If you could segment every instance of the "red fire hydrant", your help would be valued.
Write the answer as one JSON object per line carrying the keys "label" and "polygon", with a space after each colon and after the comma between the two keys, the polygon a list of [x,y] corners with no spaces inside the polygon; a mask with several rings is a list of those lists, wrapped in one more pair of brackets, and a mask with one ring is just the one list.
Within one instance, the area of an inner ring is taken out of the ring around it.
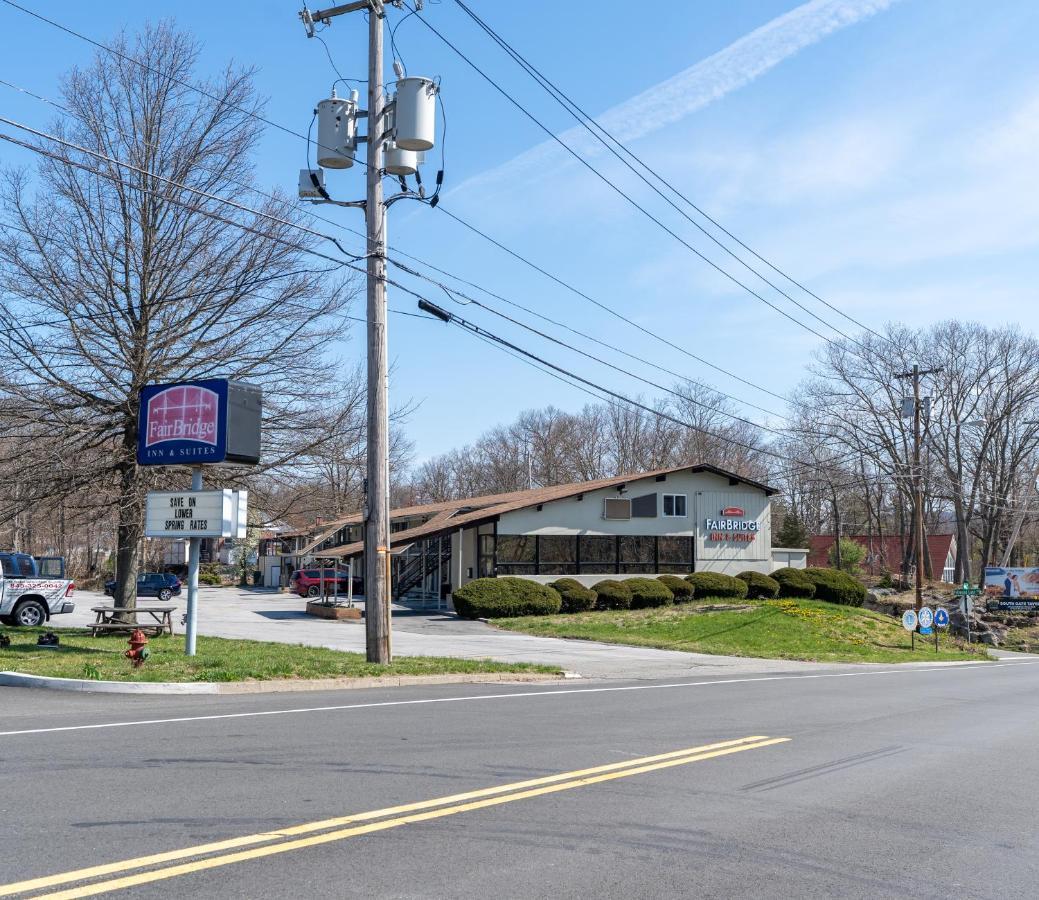
{"label": "red fire hydrant", "polygon": [[147,645],[148,639],[141,629],[137,628],[132,632],[128,641],[130,648],[123,654],[131,661],[134,668],[140,667],[150,656],[150,651]]}

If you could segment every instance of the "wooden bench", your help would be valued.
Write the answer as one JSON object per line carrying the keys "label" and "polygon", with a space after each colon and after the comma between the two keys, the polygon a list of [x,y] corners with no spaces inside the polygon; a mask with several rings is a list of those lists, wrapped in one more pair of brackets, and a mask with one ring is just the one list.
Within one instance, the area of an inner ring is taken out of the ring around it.
{"label": "wooden bench", "polygon": [[[111,606],[91,607],[96,616],[95,622],[89,626],[92,636],[107,632],[131,632],[136,629],[152,636],[158,636],[164,633],[173,634],[172,614],[177,607],[171,606],[137,606],[134,610],[128,611]],[[152,622],[129,622],[119,621],[117,617],[128,613],[139,615],[144,614],[151,617]]]}

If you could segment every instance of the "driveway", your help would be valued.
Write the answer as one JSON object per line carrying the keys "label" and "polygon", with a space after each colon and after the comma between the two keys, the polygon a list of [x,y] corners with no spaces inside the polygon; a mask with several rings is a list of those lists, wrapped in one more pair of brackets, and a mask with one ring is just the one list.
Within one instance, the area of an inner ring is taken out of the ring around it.
{"label": "driveway", "polygon": [[[393,604],[393,651],[396,655],[486,658],[509,662],[527,662],[554,665],[581,676],[599,678],[652,679],[800,671],[822,671],[837,668],[830,664],[718,656],[533,636],[502,631],[484,623],[461,619],[453,613]],[[269,589],[201,586],[197,630],[204,635],[326,647],[339,650],[363,652],[365,648],[364,620],[328,621],[305,615],[303,598]],[[89,607],[111,603],[111,599],[99,593],[77,590],[75,612],[51,620],[55,627],[85,626],[95,619]],[[174,618],[176,631],[183,632],[179,617],[186,604],[186,591],[173,601],[179,608]],[[158,603],[152,598],[141,598],[141,604]]]}

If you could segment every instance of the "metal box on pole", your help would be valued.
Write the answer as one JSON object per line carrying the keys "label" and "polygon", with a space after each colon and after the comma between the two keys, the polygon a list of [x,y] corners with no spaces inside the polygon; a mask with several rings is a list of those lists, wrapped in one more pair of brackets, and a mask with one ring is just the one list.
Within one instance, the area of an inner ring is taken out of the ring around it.
{"label": "metal box on pole", "polygon": [[437,88],[432,79],[421,77],[405,77],[396,82],[395,135],[396,146],[404,150],[425,151],[433,148],[435,139],[435,101]]}
{"label": "metal box on pole", "polygon": [[355,161],[357,101],[355,97],[347,98],[336,97],[333,89],[333,96],[319,102],[317,106],[318,126],[318,138],[317,159],[318,165],[324,168],[343,169],[352,167]]}

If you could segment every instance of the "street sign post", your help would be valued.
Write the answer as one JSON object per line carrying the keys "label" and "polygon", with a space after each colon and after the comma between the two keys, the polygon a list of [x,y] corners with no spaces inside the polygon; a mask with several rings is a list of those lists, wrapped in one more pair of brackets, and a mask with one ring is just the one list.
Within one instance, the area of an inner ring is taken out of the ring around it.
{"label": "street sign post", "polygon": [[915,634],[918,623],[918,618],[915,610],[909,609],[904,612],[902,618],[902,627],[910,633],[911,637],[911,646],[915,651]]}
{"label": "street sign post", "polygon": [[961,613],[964,617],[966,624],[967,638],[969,644],[971,640],[970,627],[970,618],[973,608],[973,597],[978,595],[982,592],[980,587],[972,587],[969,582],[964,582],[961,587],[955,589],[953,593],[959,598],[959,608]]}

